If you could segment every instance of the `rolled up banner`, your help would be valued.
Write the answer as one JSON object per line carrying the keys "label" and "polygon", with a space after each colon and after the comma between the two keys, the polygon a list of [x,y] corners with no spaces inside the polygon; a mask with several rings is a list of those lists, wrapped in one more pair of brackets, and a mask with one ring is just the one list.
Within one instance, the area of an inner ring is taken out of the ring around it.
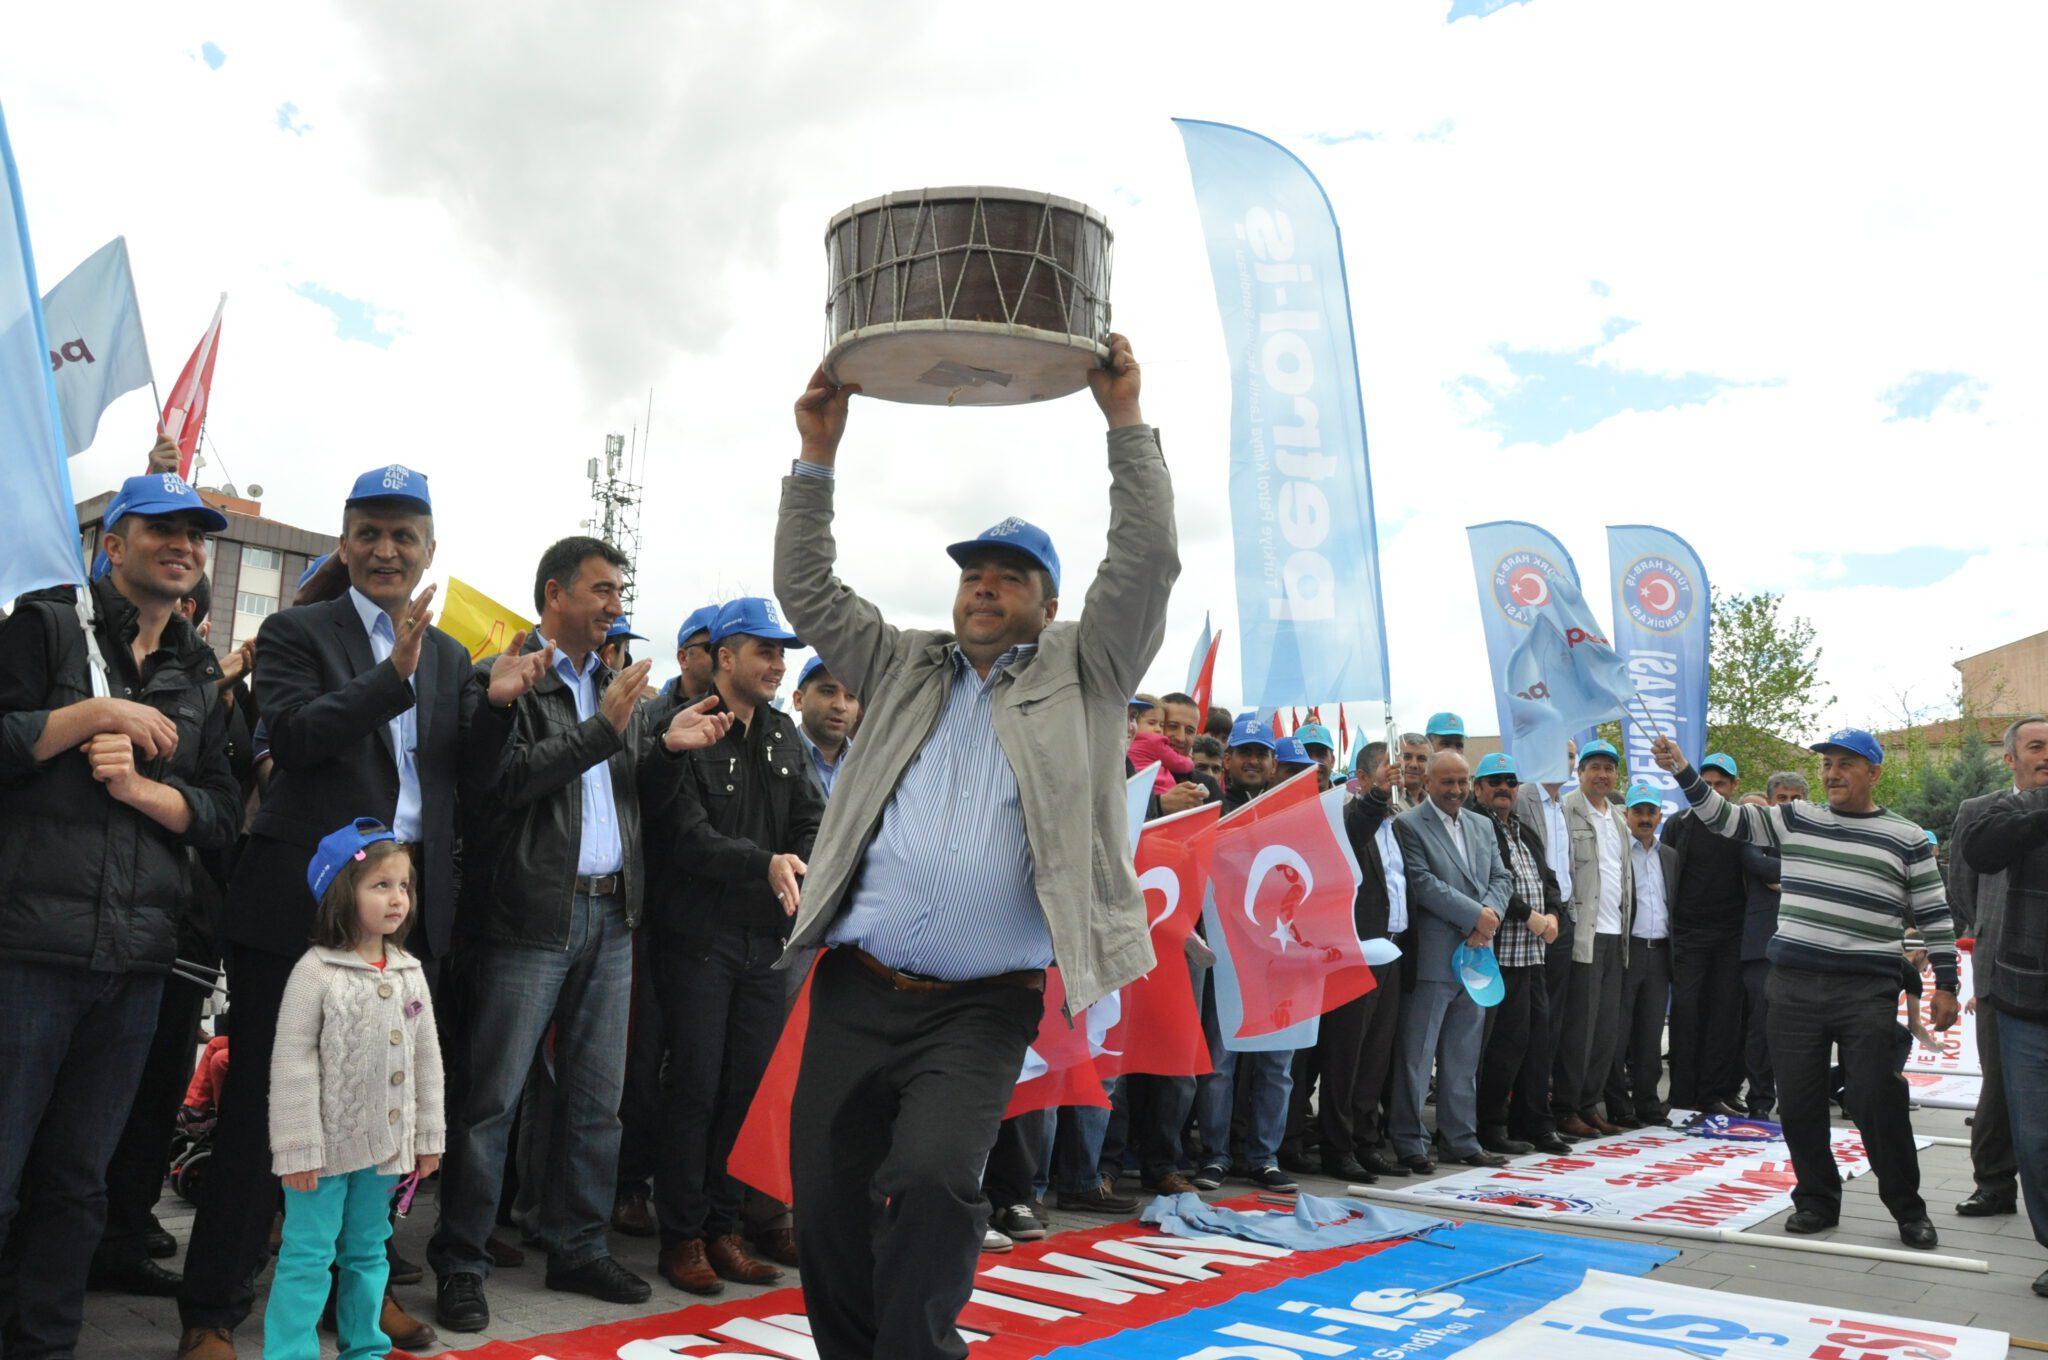
{"label": "rolled up banner", "polygon": [[1388,699],[1388,668],[1372,493],[1352,326],[1339,231],[1329,201],[1312,173],[1286,149],[1257,133],[1218,123],[1176,119],[1185,142],[1231,361],[1232,398],[1230,479],[1245,706],[1257,710],[1328,702]]}
{"label": "rolled up banner", "polygon": [[[1614,601],[1614,647],[1628,667],[1647,717],[1678,742],[1689,763],[1697,767],[1706,754],[1711,597],[1709,582],[1698,555],[1684,539],[1665,529],[1642,524],[1608,527],[1608,549]],[[1623,717],[1626,765],[1633,775],[1660,790],[1668,811],[1686,806],[1673,777],[1657,767],[1649,752],[1657,732],[1645,733],[1638,717]]]}
{"label": "rolled up banner", "polygon": [[1496,521],[1468,527],[1482,623],[1503,751],[1521,757],[1514,747],[1515,713],[1510,701],[1514,689],[1505,682],[1509,661],[1523,641],[1537,610],[1550,601],[1549,581],[1562,578],[1577,586],[1580,580],[1573,559],[1561,543],[1546,530],[1524,521]]}

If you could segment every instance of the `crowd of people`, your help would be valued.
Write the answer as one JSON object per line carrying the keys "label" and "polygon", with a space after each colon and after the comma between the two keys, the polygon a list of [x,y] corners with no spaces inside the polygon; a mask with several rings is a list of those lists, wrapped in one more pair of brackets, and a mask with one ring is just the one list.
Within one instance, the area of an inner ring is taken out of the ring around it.
{"label": "crowd of people", "polygon": [[[1748,793],[1734,759],[1655,747],[1686,805],[1674,814],[1604,740],[1571,750],[1569,780],[1523,783],[1511,755],[1468,760],[1457,715],[1346,753],[1319,722],[1288,734],[1176,693],[1132,697],[1159,646],[1177,562],[1171,485],[1127,341],[1090,383],[1109,430],[1110,543],[1076,619],[1060,618],[1061,560],[1044,531],[1013,517],[946,549],[958,571],[951,631],[899,630],[834,574],[833,494],[851,390],[817,373],[795,409],[801,452],[783,483],[774,591],[699,608],[676,635],[677,679],[656,692],[624,617],[627,559],[601,539],[566,537],[540,555],[533,632],[480,663],[432,625],[434,517],[427,477],[400,465],[365,471],[342,499],[339,543],[249,647],[218,657],[207,643],[207,541],[226,521],[171,472],[130,478],[105,513],[103,577],[17,601],[0,639],[0,1354],[71,1355],[89,1287],[177,1297],[181,1360],[230,1360],[274,1252],[262,1353],[314,1357],[325,1324],[351,1359],[436,1340],[392,1290],[433,1275],[433,1323],[455,1333],[488,1327],[491,1274],[543,1252],[547,1287],[637,1305],[655,1288],[612,1257],[611,1234],[658,1237],[661,1281],[694,1296],[799,1270],[820,1356],[963,1356],[956,1320],[981,1254],[1045,1235],[1044,1209],[1130,1216],[1136,1195],[1215,1191],[1233,1179],[1283,1194],[1307,1171],[1360,1183],[1479,1166],[1663,1122],[1673,1108],[1782,1120],[1798,1180],[1789,1232],[1822,1232],[1840,1215],[1829,1100],[1853,1112],[1903,1242],[1936,1245],[1920,1186],[1895,1021],[1910,949],[1932,965],[1936,1027],[1958,1019],[1955,905],[1977,936],[1975,1016],[1987,1061],[1965,1214],[2014,1213],[2018,1183],[2048,1244],[2048,1122],[2030,1118],[2048,1087],[2048,718],[2021,719],[2004,736],[2015,791],[1965,807],[1947,891],[1927,835],[1873,800],[1883,749],[1853,729],[1819,742],[1825,798],[1785,771]],[[1148,818],[1218,803],[1227,815],[1295,776],[1349,788],[1343,820],[1359,869],[1356,934],[1399,946],[1366,993],[1324,1015],[1312,1048],[1238,1053],[1224,1042],[1207,947],[1156,959],[1126,841],[1125,779],[1156,765]],[[1099,1105],[1005,1117],[1055,962],[1074,1015],[1155,968],[1189,968],[1213,1072],[1119,1077]],[[793,1205],[777,1204],[727,1174],[735,1139],[804,978],[811,1012],[791,1116]],[[152,1215],[188,1101],[202,1007],[223,974],[228,1003],[203,1069],[209,1154],[182,1276],[161,1265],[178,1247]],[[422,1264],[396,1252],[390,1226],[429,1177],[437,1221]],[[1502,989],[1485,1007],[1460,979],[1459,951],[1489,951]],[[814,649],[783,709],[787,651]]]}

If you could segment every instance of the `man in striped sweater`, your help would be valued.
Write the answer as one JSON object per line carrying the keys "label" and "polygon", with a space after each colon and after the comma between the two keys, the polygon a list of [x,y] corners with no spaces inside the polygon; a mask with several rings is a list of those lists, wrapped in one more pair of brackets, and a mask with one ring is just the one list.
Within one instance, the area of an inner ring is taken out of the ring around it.
{"label": "man in striped sweater", "polygon": [[1958,1017],[1955,934],[1934,854],[1923,829],[1875,803],[1884,750],[1867,731],[1844,728],[1811,748],[1821,754],[1826,807],[1802,801],[1766,807],[1732,804],[1708,787],[1668,736],[1653,747],[1657,764],[1676,776],[1699,821],[1712,831],[1780,854],[1782,894],[1778,928],[1767,949],[1773,968],[1767,987],[1769,1045],[1777,1076],[1781,1120],[1797,1180],[1787,1232],[1807,1235],[1834,1227],[1840,1215],[1841,1179],[1832,1155],[1828,1104],[1830,1049],[1840,1046],[1848,1096],[1885,1204],[1897,1220],[1904,1244],[1930,1250],[1939,1241],[1922,1201],[1907,1092],[1897,1065],[1896,1024],[1904,935],[1917,930],[1936,972],[1935,1028],[1950,1029]]}

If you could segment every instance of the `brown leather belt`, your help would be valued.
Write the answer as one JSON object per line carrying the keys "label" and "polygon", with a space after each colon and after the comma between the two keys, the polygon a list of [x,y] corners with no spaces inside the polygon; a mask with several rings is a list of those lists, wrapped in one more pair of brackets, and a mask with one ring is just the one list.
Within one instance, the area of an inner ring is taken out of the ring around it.
{"label": "brown leather belt", "polygon": [[840,946],[867,969],[896,990],[913,993],[939,993],[980,986],[1014,986],[1042,993],[1045,986],[1045,971],[1041,969],[1024,969],[983,978],[953,982],[924,977],[894,969],[857,947]]}
{"label": "brown leather belt", "polygon": [[615,896],[619,893],[621,886],[621,875],[616,873],[602,875],[588,876],[578,876],[575,881],[575,893],[595,897]]}

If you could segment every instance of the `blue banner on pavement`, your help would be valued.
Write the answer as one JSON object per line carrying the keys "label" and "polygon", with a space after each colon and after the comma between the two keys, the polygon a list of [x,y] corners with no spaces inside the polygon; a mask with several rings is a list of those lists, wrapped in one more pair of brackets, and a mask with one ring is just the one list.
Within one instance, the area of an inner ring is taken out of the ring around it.
{"label": "blue banner on pavement", "polygon": [[[1550,599],[1549,582],[1560,578],[1577,585],[1580,580],[1573,559],[1560,542],[1546,530],[1522,521],[1496,521],[1468,527],[1490,674],[1494,680],[1498,727],[1504,750],[1524,765],[1523,780],[1534,781],[1525,766],[1534,753],[1514,746],[1514,716],[1509,700],[1511,692],[1502,683],[1511,656],[1522,641],[1538,607]],[[1564,759],[1561,747],[1556,759]]]}
{"label": "blue banner on pavement", "polygon": [[1615,649],[1629,669],[1649,720],[1660,730],[1645,733],[1640,717],[1624,718],[1626,763],[1635,776],[1660,790],[1668,813],[1686,806],[1673,777],[1655,766],[1649,752],[1657,734],[1676,739],[1690,764],[1697,768],[1706,754],[1711,595],[1708,578],[1695,551],[1680,536],[1655,526],[1625,525],[1608,527],[1609,566],[1613,580]]}
{"label": "blue banner on pavement", "polygon": [[1322,187],[1305,165],[1275,141],[1235,126],[1180,119],[1230,358],[1233,390],[1230,473],[1245,706],[1257,709],[1388,698],[1388,666],[1371,484],[1350,309],[1338,225]]}
{"label": "blue banner on pavement", "polygon": [[1255,1357],[1264,1360],[1317,1356],[1430,1357],[1453,1355],[1579,1288],[1589,1269],[1637,1277],[1678,1255],[1670,1248],[1479,1224],[1467,1224],[1424,1241],[1405,1242],[1356,1261],[1129,1332],[1052,1353],[1056,1360],[1194,1360],[1198,1357]]}
{"label": "blue banner on pavement", "polygon": [[9,606],[20,594],[47,586],[81,583],[83,562],[66,457],[60,434],[61,423],[23,199],[2,109],[0,112],[0,262],[0,484],[6,488],[0,511],[0,607]]}

